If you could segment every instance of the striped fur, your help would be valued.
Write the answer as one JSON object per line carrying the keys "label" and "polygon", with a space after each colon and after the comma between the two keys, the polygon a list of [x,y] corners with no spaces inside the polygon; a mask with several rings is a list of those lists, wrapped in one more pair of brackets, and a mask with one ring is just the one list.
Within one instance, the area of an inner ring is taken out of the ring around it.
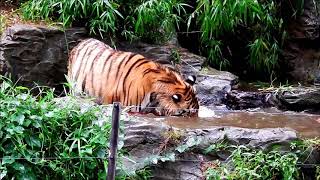
{"label": "striped fur", "polygon": [[91,96],[99,97],[104,104],[109,104],[113,102],[121,102],[123,106],[128,106],[132,105],[139,106],[138,110],[141,112],[151,112],[160,115],[189,115],[191,111],[199,108],[198,101],[195,94],[195,90],[192,83],[184,81],[178,73],[162,65],[147,59],[142,55],[130,52],[117,51],[100,41],[93,39],[86,39],[79,43],[70,53],[68,69],[68,79],[75,83],[74,91],[79,92],[84,92]]}

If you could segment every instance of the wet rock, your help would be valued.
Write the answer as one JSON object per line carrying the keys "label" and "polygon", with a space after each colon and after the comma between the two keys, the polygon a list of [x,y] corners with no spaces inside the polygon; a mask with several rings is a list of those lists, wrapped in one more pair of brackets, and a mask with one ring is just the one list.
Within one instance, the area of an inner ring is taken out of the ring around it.
{"label": "wet rock", "polygon": [[227,95],[225,102],[228,108],[236,110],[240,110],[254,108],[266,108],[273,107],[274,105],[272,98],[273,97],[271,92],[246,92],[242,91],[232,90]]}
{"label": "wet rock", "polygon": [[19,83],[25,86],[32,87],[36,84],[42,86],[57,87],[60,83],[65,82],[65,75],[67,71],[67,65],[68,51],[73,47],[83,38],[87,36],[87,31],[83,28],[75,28],[67,29],[65,33],[57,28],[50,27],[23,25],[14,25],[6,30],[2,36],[0,44],[0,65],[2,74],[7,73],[11,74],[15,82],[19,79]]}
{"label": "wet rock", "polygon": [[311,112],[316,112],[320,110],[320,88],[308,88],[299,87],[295,88],[290,88],[286,90],[280,90],[277,94],[276,92],[275,97],[278,101],[278,105],[280,108],[297,111],[302,111],[307,110]]}
{"label": "wet rock", "polygon": [[206,106],[214,106],[222,104],[226,99],[227,95],[231,90],[232,89],[237,87],[239,80],[238,82],[238,77],[234,75],[231,73],[224,71],[219,71],[215,69],[211,68],[203,68],[199,74],[198,76],[197,91],[199,100],[201,105]]}

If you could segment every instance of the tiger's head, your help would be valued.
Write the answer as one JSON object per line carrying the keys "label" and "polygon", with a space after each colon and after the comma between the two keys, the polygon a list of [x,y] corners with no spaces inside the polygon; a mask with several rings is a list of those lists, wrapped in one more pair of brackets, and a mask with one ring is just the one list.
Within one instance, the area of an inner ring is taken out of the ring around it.
{"label": "tiger's head", "polygon": [[142,112],[151,113],[158,115],[165,116],[196,116],[198,113],[199,105],[195,90],[194,85],[196,81],[196,76],[190,76],[184,79],[177,73],[172,71],[167,71],[167,75],[157,77],[155,82],[149,94],[146,98],[147,102],[142,109]]}

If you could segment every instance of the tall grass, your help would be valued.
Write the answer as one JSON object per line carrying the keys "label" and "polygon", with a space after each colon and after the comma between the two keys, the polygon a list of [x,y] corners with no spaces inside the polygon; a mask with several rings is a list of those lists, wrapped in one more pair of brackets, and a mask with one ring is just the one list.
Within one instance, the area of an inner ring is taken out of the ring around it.
{"label": "tall grass", "polygon": [[236,31],[238,27],[245,27],[252,35],[251,39],[248,43],[249,53],[247,58],[248,60],[248,64],[259,71],[266,69],[268,73],[274,69],[277,64],[278,56],[281,46],[282,39],[278,39],[279,35],[284,33],[283,20],[277,16],[278,9],[274,1],[263,1],[265,2],[250,0],[234,1],[228,0],[216,1],[202,0],[198,0],[196,9],[189,18],[188,22],[188,26],[190,26],[191,19],[195,17],[197,18],[197,23],[200,28],[201,34],[200,40],[202,44],[202,50],[207,56],[210,62],[224,68],[231,63],[226,57],[225,54],[221,53],[224,46],[224,36],[227,34],[237,35]]}
{"label": "tall grass", "polygon": [[6,18],[2,15],[0,15],[0,37],[3,32],[6,26]]}
{"label": "tall grass", "polygon": [[170,39],[176,31],[176,27],[179,31],[179,22],[183,20],[181,16],[186,13],[185,8],[189,4],[185,4],[182,0],[148,0],[143,2],[138,6],[134,12],[134,17],[136,17],[134,24],[134,29],[138,36],[150,39],[154,39],[156,43],[157,42]]}
{"label": "tall grass", "polygon": [[23,4],[22,9],[23,18],[34,20],[43,19],[49,19],[62,22],[63,27],[69,27],[72,25],[83,25],[89,27],[91,33],[98,34],[102,37],[107,33],[110,35],[114,34],[117,28],[116,26],[116,22],[119,17],[122,18],[122,15],[116,10],[119,6],[116,2],[112,1],[102,0],[93,0],[95,1],[87,0],[31,0]]}

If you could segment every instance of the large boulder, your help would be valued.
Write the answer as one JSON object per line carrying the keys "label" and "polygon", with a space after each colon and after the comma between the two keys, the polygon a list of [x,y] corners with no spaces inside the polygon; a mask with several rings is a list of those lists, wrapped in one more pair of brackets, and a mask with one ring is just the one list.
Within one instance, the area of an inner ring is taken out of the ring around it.
{"label": "large boulder", "polygon": [[67,72],[67,62],[69,50],[76,45],[79,41],[87,36],[87,31],[83,28],[73,28],[63,31],[57,28],[50,27],[23,25],[14,25],[6,30],[2,36],[0,44],[0,71],[2,75],[6,73],[11,74],[14,81],[20,81],[18,83],[32,88],[35,84],[42,86],[57,87],[66,81],[64,76]]}
{"label": "large boulder", "polygon": [[302,87],[298,87],[294,88],[281,89],[276,93],[274,94],[274,98],[276,101],[278,107],[284,109],[298,111],[307,111],[315,113],[320,113],[320,88],[314,88],[308,87],[310,88]]}
{"label": "large boulder", "polygon": [[309,0],[305,0],[302,14],[298,15],[296,19],[288,23],[287,31],[289,35],[289,38],[284,48],[282,65],[284,70],[290,75],[292,79],[297,81],[311,83],[320,83],[320,70],[319,66],[320,62],[320,49],[319,42],[320,20],[320,10],[319,12],[320,4],[318,1]]}

